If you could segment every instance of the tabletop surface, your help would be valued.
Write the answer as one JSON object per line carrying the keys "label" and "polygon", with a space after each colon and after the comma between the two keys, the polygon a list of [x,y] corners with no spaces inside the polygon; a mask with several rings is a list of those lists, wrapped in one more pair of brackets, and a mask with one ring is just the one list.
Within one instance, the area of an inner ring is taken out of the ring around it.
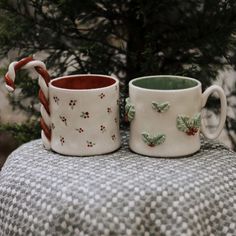
{"label": "tabletop surface", "polygon": [[152,158],[139,155],[130,151],[127,142],[127,133],[123,133],[123,146],[116,152],[106,155],[87,157],[74,157],[60,155],[44,149],[41,140],[36,140],[23,145],[11,154],[0,173],[0,235],[90,235],[142,235],[146,236],[151,235],[205,235],[209,236],[218,235],[236,235],[236,154],[217,142],[208,141],[203,139],[201,150],[192,156],[179,158]]}

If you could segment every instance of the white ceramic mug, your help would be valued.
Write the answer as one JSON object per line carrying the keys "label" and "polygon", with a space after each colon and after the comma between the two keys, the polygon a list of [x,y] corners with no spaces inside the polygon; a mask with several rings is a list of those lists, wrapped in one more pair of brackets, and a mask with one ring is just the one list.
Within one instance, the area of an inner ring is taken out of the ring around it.
{"label": "white ceramic mug", "polygon": [[10,91],[14,91],[14,84],[15,74],[18,69],[28,69],[33,68],[39,73],[39,82],[40,88],[39,97],[42,104],[41,109],[42,118],[41,123],[42,130],[41,135],[44,145],[47,149],[51,149],[59,153],[67,155],[85,156],[103,154],[114,151],[120,147],[121,142],[119,128],[119,81],[115,78],[110,76],[90,74],[66,76],[50,80],[45,66],[42,62],[33,60],[32,58],[26,58],[18,62],[14,62],[9,66],[9,70],[5,77],[7,87]]}
{"label": "white ceramic mug", "polygon": [[[137,153],[149,156],[164,157],[175,157],[188,155],[194,153],[200,149],[200,140],[199,131],[201,131],[206,138],[213,139],[217,138],[222,130],[226,119],[226,110],[227,106],[225,94],[221,87],[214,85],[208,88],[203,94],[201,84],[198,80],[186,77],[166,75],[159,75],[157,76],[150,76],[137,78],[130,81],[129,86],[129,97],[126,104],[126,117],[131,122],[130,127],[130,138],[129,143],[131,150]],[[201,119],[201,110],[205,105],[209,96],[212,92],[217,92],[220,98],[221,106],[220,122],[218,128],[214,133],[210,133],[206,128]]]}

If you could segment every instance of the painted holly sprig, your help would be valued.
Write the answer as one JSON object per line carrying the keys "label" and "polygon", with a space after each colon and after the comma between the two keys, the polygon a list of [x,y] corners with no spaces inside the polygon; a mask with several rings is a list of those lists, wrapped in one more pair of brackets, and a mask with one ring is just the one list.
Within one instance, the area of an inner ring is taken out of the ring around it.
{"label": "painted holly sprig", "polygon": [[59,104],[60,99],[56,96],[53,96],[54,101],[58,106]]}
{"label": "painted holly sprig", "polygon": [[177,120],[177,126],[178,130],[179,130],[186,133],[186,134],[190,136],[194,136],[198,131],[201,125],[201,115],[200,113],[196,113],[192,118],[188,116],[184,115],[178,115]]}
{"label": "painted holly sprig", "polygon": [[74,99],[70,100],[69,105],[71,108],[72,109],[73,109],[77,102],[77,100],[72,100]]}
{"label": "painted holly sprig", "polygon": [[144,132],[140,135],[142,135],[142,139],[148,146],[153,147],[157,146],[165,142],[166,138],[166,135],[164,134],[150,135],[149,133],[145,132]]}
{"label": "painted holly sprig", "polygon": [[60,120],[65,124],[66,127],[67,125],[67,118],[64,116],[59,116]]}
{"label": "painted holly sprig", "polygon": [[92,147],[96,144],[95,143],[91,141],[87,141],[87,147]]}
{"label": "painted holly sprig", "polygon": [[90,116],[89,117],[89,112],[81,112],[80,118],[81,117],[85,119],[89,118]]}
{"label": "painted holly sprig", "polygon": [[152,108],[159,113],[163,113],[169,110],[170,106],[170,102],[166,101],[167,102],[157,102],[153,101],[152,104]]}
{"label": "painted holly sprig", "polygon": [[126,101],[125,110],[125,120],[130,122],[134,119],[135,113],[135,109],[133,105],[131,104],[129,96],[127,99],[126,97],[125,103]]}

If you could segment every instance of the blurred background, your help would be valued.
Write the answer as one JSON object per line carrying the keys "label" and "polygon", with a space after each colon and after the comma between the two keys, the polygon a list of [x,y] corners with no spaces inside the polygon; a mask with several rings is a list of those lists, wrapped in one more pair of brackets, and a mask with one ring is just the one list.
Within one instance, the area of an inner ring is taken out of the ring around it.
{"label": "blurred background", "polygon": [[[44,61],[52,77],[70,74],[83,73],[113,74],[121,80],[121,98],[128,96],[127,84],[132,79],[139,76],[158,74],[173,74],[193,77],[201,81],[204,89],[214,83],[218,84],[224,88],[228,103],[228,111],[225,129],[219,140],[232,149],[236,151],[236,108],[236,75],[235,71],[236,59],[236,0],[230,0],[105,0],[0,0],[0,159],[0,169],[10,152],[23,143],[40,137],[39,116],[39,103],[37,96],[39,88],[36,75],[21,71],[17,76],[16,84],[17,88],[14,94],[7,94],[4,84],[4,75],[10,62],[32,55],[37,59]],[[211,130],[218,124],[219,104],[217,94],[209,100],[203,116]],[[123,109],[121,109],[121,118],[123,119]],[[123,99],[120,106],[123,107]]]}

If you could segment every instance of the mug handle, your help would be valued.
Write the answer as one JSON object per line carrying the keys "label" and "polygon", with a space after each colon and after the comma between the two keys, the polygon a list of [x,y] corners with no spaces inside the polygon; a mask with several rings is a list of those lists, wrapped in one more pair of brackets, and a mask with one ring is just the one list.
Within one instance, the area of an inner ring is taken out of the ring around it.
{"label": "mug handle", "polygon": [[208,99],[211,94],[215,92],[219,95],[221,107],[220,117],[220,121],[217,129],[214,133],[210,133],[209,131],[206,127],[203,121],[203,119],[201,123],[201,131],[206,138],[211,139],[216,139],[220,134],[224,126],[226,118],[227,108],[227,104],[226,97],[224,93],[224,91],[220,86],[216,85],[213,85],[206,89],[202,95],[202,108],[205,106]]}
{"label": "mug handle", "polygon": [[39,99],[42,105],[41,106],[41,115],[40,124],[42,129],[41,134],[41,138],[42,136],[43,143],[46,149],[50,149],[51,147],[51,122],[50,118],[49,99],[49,83],[51,78],[48,72],[47,72],[45,64],[42,61],[34,60],[33,57],[26,57],[28,58],[24,58],[19,61],[13,62],[9,65],[8,71],[5,76],[6,88],[7,88],[9,92],[13,92],[15,89],[15,85],[14,83],[16,75],[16,72],[21,69],[30,69],[34,68],[38,74],[39,76],[39,83],[40,87],[39,94]]}

